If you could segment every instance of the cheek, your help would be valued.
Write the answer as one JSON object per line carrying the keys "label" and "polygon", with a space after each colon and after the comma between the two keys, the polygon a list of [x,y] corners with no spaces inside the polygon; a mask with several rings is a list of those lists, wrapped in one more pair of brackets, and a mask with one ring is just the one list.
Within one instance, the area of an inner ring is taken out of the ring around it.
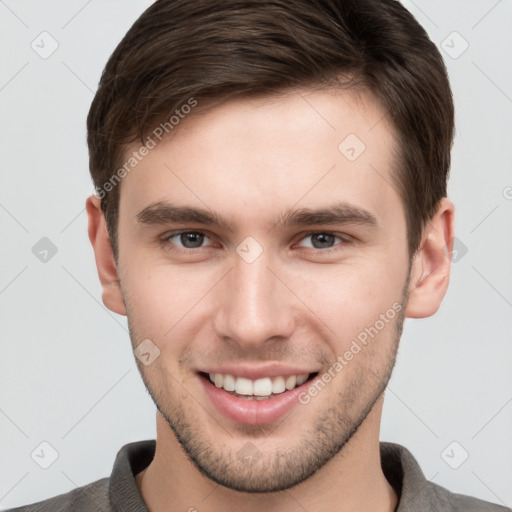
{"label": "cheek", "polygon": [[[283,311],[302,311],[314,323],[318,319],[329,328],[330,334],[326,331],[325,335],[335,337],[344,346],[359,333],[376,322],[396,301],[400,301],[405,272],[401,268],[402,263],[388,251],[368,251],[335,264],[308,263],[290,266],[284,264],[274,269],[294,293],[284,294],[292,308],[288,310],[283,303]],[[162,350],[181,351],[186,341],[190,345],[196,334],[210,322],[222,306],[229,307],[230,294],[219,281],[230,267],[219,264],[199,264],[179,265],[153,258],[145,251],[132,251],[131,257],[124,266],[123,286],[130,299],[130,317],[138,335],[142,337],[157,340]]]}
{"label": "cheek", "polygon": [[394,302],[401,299],[401,293],[405,278],[405,272],[401,272],[396,264],[392,264],[384,260],[380,261],[376,258],[359,258],[350,262],[335,265],[313,266],[298,273],[292,280],[295,284],[294,288],[307,305],[313,306],[329,318],[347,319],[348,314],[363,317],[387,308]]}
{"label": "cheek", "polygon": [[139,336],[157,340],[163,351],[172,348],[178,348],[180,333],[191,329],[195,318],[201,310],[201,301],[208,293],[212,286],[218,278],[214,279],[217,274],[211,270],[207,272],[188,267],[172,265],[167,262],[151,262],[151,257],[140,257],[139,263],[136,257],[132,257],[129,264],[124,266],[125,274],[123,281],[123,287],[129,298],[130,307],[129,312],[131,320]]}
{"label": "cheek", "polygon": [[[397,267],[383,261],[379,264],[373,259],[365,262],[360,261],[356,264],[329,266],[311,273],[303,272],[295,281],[294,291],[302,301],[328,328],[332,348],[338,353],[345,350],[358,335],[363,335],[377,323],[378,336],[391,336],[391,326],[402,299],[402,289],[405,278]],[[381,315],[385,316],[387,321],[382,324]]]}

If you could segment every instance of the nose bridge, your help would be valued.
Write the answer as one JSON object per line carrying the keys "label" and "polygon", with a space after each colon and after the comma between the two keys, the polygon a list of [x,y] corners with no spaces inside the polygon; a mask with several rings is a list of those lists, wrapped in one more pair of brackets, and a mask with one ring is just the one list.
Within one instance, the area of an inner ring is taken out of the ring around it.
{"label": "nose bridge", "polygon": [[275,275],[272,266],[272,261],[267,252],[263,251],[256,259],[245,258],[243,252],[235,256],[233,269],[226,277],[221,302],[217,305],[216,326],[217,334],[222,338],[229,338],[240,345],[250,348],[262,343],[272,338],[284,338],[289,337],[293,329],[293,314],[291,304],[291,294]]}

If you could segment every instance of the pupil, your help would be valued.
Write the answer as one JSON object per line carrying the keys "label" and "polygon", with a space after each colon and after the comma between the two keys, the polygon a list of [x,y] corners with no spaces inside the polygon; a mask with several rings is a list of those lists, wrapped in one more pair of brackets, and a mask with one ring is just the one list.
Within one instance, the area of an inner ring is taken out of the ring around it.
{"label": "pupil", "polygon": [[322,233],[321,234],[317,234],[313,235],[313,240],[318,239],[322,239],[323,241],[324,242],[320,241],[320,248],[331,245],[329,244],[334,240],[334,235]]}
{"label": "pupil", "polygon": [[[204,238],[204,235],[200,233],[192,232],[181,233],[181,241],[185,247],[190,248],[196,248],[200,246]],[[189,244],[191,243],[192,245]]]}

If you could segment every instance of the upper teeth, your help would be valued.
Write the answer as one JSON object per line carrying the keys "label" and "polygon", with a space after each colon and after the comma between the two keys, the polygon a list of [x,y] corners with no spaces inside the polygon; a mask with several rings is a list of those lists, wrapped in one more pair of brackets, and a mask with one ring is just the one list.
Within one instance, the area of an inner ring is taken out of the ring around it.
{"label": "upper teeth", "polygon": [[267,396],[284,392],[286,390],[290,390],[304,383],[308,379],[309,374],[294,375],[285,377],[279,376],[272,378],[262,378],[255,380],[242,377],[238,377],[228,374],[209,373],[209,378],[218,388],[222,388],[227,391],[233,391],[242,395]]}

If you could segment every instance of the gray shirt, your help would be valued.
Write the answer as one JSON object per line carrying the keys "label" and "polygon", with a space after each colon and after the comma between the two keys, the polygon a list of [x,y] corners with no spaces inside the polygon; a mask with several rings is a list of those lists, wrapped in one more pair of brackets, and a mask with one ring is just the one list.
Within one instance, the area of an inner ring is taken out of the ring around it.
{"label": "gray shirt", "polygon": [[[107,512],[148,512],[135,481],[135,475],[147,467],[154,457],[156,443],[154,439],[126,444],[119,450],[110,476],[44,501],[13,509],[7,512]],[[399,502],[396,512],[459,512],[504,512],[510,509],[471,497],[452,493],[446,489],[427,480],[414,457],[405,447],[394,443],[380,442],[380,449],[382,470],[399,497]]]}

